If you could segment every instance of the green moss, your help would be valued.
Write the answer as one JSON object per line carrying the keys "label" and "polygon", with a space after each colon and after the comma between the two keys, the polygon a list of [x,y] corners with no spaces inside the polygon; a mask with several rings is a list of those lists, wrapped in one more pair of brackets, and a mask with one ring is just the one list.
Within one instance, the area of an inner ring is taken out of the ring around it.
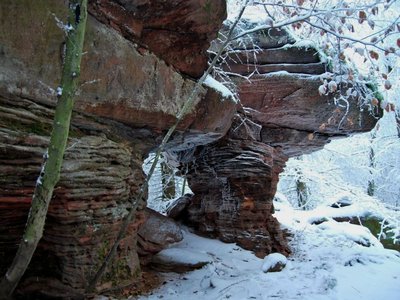
{"label": "green moss", "polygon": [[[111,282],[113,287],[123,286],[125,281],[130,281],[134,278],[138,277],[141,272],[140,267],[139,267],[132,271],[128,263],[127,258],[121,257],[116,256],[107,269],[107,270],[102,277],[101,283],[106,283]],[[103,241],[97,251],[97,259],[98,259],[95,270],[94,272],[98,272],[97,271],[106,258],[111,247],[109,241]]]}
{"label": "green moss", "polygon": [[211,0],[207,0],[203,6],[203,10],[209,15],[211,15],[212,11],[212,5]]}
{"label": "green moss", "polygon": [[[366,227],[370,230],[372,234],[378,238],[379,238],[379,233],[380,235],[382,228],[381,230],[382,225],[387,226],[388,225],[387,223],[383,224],[382,224],[382,220],[378,219],[374,217],[368,217],[362,220],[362,225]],[[394,243],[394,236],[393,232],[390,232],[390,228],[388,227],[383,229],[382,233],[383,233],[380,239],[380,241],[383,245],[385,248],[400,251],[400,243]]]}
{"label": "green moss", "polygon": [[379,92],[378,85],[375,83],[367,83],[366,85],[368,89],[370,89],[373,93],[374,97],[379,101],[380,104],[384,99],[383,95]]}

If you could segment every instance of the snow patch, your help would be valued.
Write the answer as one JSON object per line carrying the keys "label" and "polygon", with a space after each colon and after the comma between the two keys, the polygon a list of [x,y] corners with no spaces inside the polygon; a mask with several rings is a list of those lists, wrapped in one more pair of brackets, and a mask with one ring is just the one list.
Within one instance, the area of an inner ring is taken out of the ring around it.
{"label": "snow patch", "polygon": [[216,91],[220,94],[221,94],[223,98],[232,100],[232,101],[236,102],[235,98],[232,92],[225,86],[221,83],[214,79],[212,76],[208,75],[205,80],[203,84],[210,88],[215,90]]}
{"label": "snow patch", "polygon": [[[293,253],[288,259],[286,267],[280,272],[272,272],[264,273],[261,267],[269,260],[278,260],[279,255],[275,253],[266,257],[264,261],[258,258],[250,251],[245,250],[234,244],[229,244],[197,236],[184,229],[184,239],[165,252],[173,259],[180,259],[192,262],[208,258],[210,263],[198,270],[184,274],[165,273],[165,284],[150,295],[140,297],[141,300],[162,298],[167,300],[184,299],[198,300],[209,299],[220,299],[241,300],[245,299],[318,300],[332,299],[349,300],[355,299],[372,300],[378,299],[397,300],[400,293],[400,256],[397,251],[384,249],[380,243],[363,227],[345,223],[338,224],[333,221],[315,225],[309,223],[309,214],[305,211],[293,209],[283,194],[278,194],[274,203],[277,208],[275,215],[281,224],[287,228],[293,236],[290,243]],[[362,246],[358,241],[370,241],[370,247]]]}
{"label": "snow patch", "polygon": [[262,270],[264,273],[283,270],[282,269],[286,266],[287,262],[287,258],[283,255],[279,253],[273,253],[266,256],[263,261]]}
{"label": "snow patch", "polygon": [[163,250],[157,254],[158,258],[165,262],[171,262],[183,264],[193,265],[212,262],[212,258],[208,255],[204,253],[197,251],[189,251],[185,249],[177,248],[169,248]]}

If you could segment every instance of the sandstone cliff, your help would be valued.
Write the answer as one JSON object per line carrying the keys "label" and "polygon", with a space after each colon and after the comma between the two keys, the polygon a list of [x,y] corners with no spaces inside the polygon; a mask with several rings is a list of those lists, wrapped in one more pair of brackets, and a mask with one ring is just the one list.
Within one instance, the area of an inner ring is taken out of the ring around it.
{"label": "sandstone cliff", "polygon": [[[60,180],[50,206],[43,238],[21,286],[23,290],[43,295],[78,298],[112,244],[122,220],[145,177],[142,171],[142,163],[147,154],[158,145],[195,84],[195,79],[203,73],[207,63],[206,51],[226,16],[225,1],[133,1],[92,0],[90,4],[90,12],[82,66],[81,85],[77,95],[71,133]],[[338,126],[346,113],[333,105],[331,97],[318,95],[319,74],[326,70],[313,49],[284,46],[293,42],[286,38],[284,45],[273,40],[258,36],[262,51],[257,54],[257,61],[228,65],[236,72],[246,75],[257,69],[259,73],[249,81],[237,80],[241,105],[237,105],[214,90],[204,87],[196,99],[194,108],[184,119],[169,146],[169,150],[181,164],[189,164],[188,180],[195,194],[183,218],[200,232],[253,250],[260,256],[270,252],[290,253],[285,238],[273,214],[272,201],[279,175],[288,157],[317,150],[333,137],[371,129],[375,121],[367,112],[361,112],[354,102],[343,126]],[[23,230],[43,152],[47,147],[56,97],[55,90],[60,80],[64,34],[59,21],[65,19],[66,1],[27,0],[19,1],[3,0],[0,4],[0,234],[1,275],[11,260]],[[98,288],[102,290],[137,280],[140,276],[140,255],[156,252],[140,234],[138,251],[137,232],[148,216],[145,212],[146,199],[142,199],[135,217],[112,265]],[[246,57],[245,50],[239,48],[239,55]],[[284,69],[287,73],[266,73]]]}
{"label": "sandstone cliff", "polygon": [[[76,100],[71,133],[60,180],[49,208],[44,235],[22,285],[29,289],[34,278],[36,289],[53,296],[60,295],[78,297],[112,245],[131,200],[136,194],[144,179],[142,168],[144,158],[159,142],[163,134],[175,120],[175,116],[194,87],[195,81],[184,77],[178,71],[183,65],[174,65],[174,61],[165,61],[154,54],[151,47],[140,46],[142,35],[129,39],[113,26],[107,26],[90,16],[88,24],[82,67],[81,84]],[[66,20],[66,1],[41,1],[1,1],[0,6],[0,183],[0,254],[3,258],[0,264],[1,275],[10,263],[22,233],[30,205],[32,193],[48,141],[56,100],[55,90],[60,80],[64,34],[60,20]],[[217,92],[204,88],[195,101],[195,106],[180,125],[179,142],[192,145],[208,143],[222,137],[228,130],[236,105],[230,101],[223,101]],[[101,284],[102,289],[129,281],[141,274],[136,243],[136,232],[145,219],[146,198],[143,200],[125,238],[119,248],[118,255]],[[205,51],[225,16],[225,1],[213,2],[219,12],[203,26],[199,22],[204,22],[201,0],[188,2],[183,7],[178,3],[172,6],[172,12],[190,16],[192,38],[196,38],[192,53],[199,60],[206,62]],[[91,15],[100,16],[99,4],[117,6],[115,1],[91,1]],[[163,13],[164,7],[152,2],[146,4],[147,9],[154,17]],[[123,19],[124,26],[136,21],[134,7]],[[163,21],[164,31],[174,27],[175,15]],[[114,9],[101,7],[102,17],[116,17]],[[185,51],[190,51],[190,41]],[[186,69],[192,65],[188,61]]]}

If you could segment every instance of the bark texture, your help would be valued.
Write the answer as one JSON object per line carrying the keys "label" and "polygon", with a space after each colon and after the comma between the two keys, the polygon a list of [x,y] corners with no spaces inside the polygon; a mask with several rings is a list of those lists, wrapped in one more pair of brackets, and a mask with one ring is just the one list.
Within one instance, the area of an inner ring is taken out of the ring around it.
{"label": "bark texture", "polygon": [[72,27],[65,28],[66,32],[66,43],[65,58],[60,86],[57,92],[59,97],[55,112],[52,131],[49,146],[43,156],[44,162],[43,161],[41,172],[37,180],[27,221],[24,234],[20,243],[16,254],[10,267],[7,271],[0,284],[0,297],[9,298],[12,294],[26,270],[30,262],[39,242],[43,235],[43,231],[49,204],[53,195],[53,191],[60,177],[60,172],[64,154],[68,138],[71,118],[75,94],[77,89],[80,71],[80,66],[83,49],[87,16],[87,0],[71,0],[69,3],[69,9],[68,24]]}

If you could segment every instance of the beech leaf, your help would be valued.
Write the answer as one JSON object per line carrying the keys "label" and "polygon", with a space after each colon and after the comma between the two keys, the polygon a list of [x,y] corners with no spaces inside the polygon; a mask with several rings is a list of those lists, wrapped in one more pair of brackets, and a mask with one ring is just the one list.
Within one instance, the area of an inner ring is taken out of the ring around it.
{"label": "beech leaf", "polygon": [[379,54],[376,52],[372,50],[368,52],[370,53],[369,54],[372,59],[378,60],[379,58]]}
{"label": "beech leaf", "polygon": [[305,0],[296,0],[297,5],[302,6],[304,4]]}
{"label": "beech leaf", "polygon": [[359,11],[359,20],[358,20],[361,25],[367,18],[366,12],[364,11]]}
{"label": "beech leaf", "polygon": [[372,98],[371,103],[373,106],[378,106],[379,102],[376,98]]}

